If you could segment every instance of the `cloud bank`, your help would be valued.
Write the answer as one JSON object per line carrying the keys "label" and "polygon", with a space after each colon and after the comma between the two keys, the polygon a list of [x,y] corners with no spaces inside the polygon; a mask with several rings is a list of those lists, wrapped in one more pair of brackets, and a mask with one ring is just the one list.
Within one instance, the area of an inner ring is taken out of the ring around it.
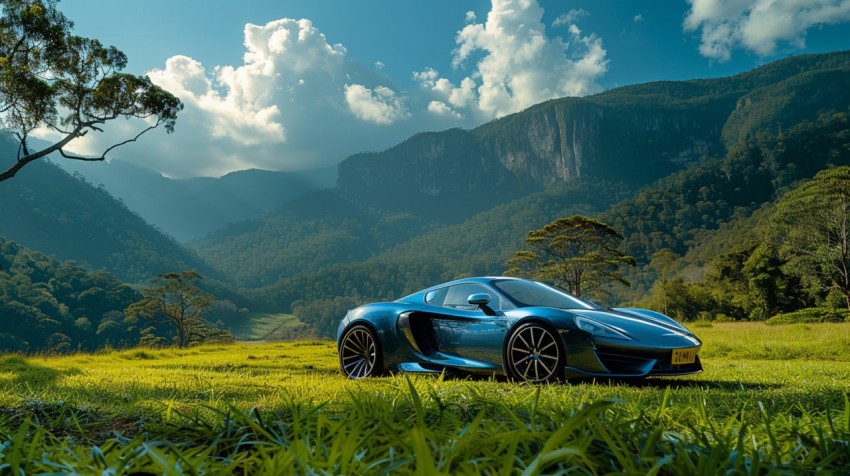
{"label": "cloud bank", "polygon": [[347,49],[341,44],[332,44],[310,20],[281,19],[262,25],[247,24],[244,29],[244,64],[238,67],[220,66],[206,72],[201,64],[187,57],[173,57],[168,60],[164,69],[151,71],[149,75],[155,83],[177,94],[187,106],[179,122],[188,122],[189,137],[211,138],[210,147],[195,147],[209,159],[205,164],[207,174],[219,174],[232,170],[235,165],[274,169],[301,168],[333,164],[362,147],[369,147],[369,139],[375,139],[374,125],[387,126],[408,117],[404,103],[391,88],[389,79],[346,61]]}
{"label": "cloud bank", "polygon": [[734,49],[741,48],[763,57],[774,54],[780,43],[787,43],[800,50],[805,47],[806,31],[814,26],[842,23],[850,20],[850,0],[688,0],[691,5],[683,24],[684,29],[691,32],[701,30],[700,55],[722,62],[728,61]]}
{"label": "cloud bank", "polygon": [[596,80],[606,72],[608,63],[601,39],[592,34],[583,34],[575,22],[588,13],[583,10],[572,10],[558,17],[553,24],[553,28],[565,27],[568,36],[550,38],[542,21],[543,10],[535,1],[519,0],[492,0],[492,8],[485,23],[475,23],[475,14],[467,14],[468,24],[457,34],[453,62],[455,68],[467,67],[472,62],[472,72],[455,84],[431,67],[413,74],[423,88],[432,92],[435,97],[427,108],[436,114],[460,116],[471,113],[481,120],[488,120],[519,111],[532,105],[556,97],[585,95],[602,90]]}

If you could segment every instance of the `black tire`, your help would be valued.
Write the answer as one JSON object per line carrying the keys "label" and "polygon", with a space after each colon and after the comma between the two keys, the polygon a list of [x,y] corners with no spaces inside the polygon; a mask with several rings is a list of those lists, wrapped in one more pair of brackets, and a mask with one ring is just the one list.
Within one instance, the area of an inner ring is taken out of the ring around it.
{"label": "black tire", "polygon": [[338,350],[341,370],[346,377],[356,379],[377,376],[383,373],[381,352],[379,343],[373,331],[365,325],[356,325],[347,330],[340,342]]}
{"label": "black tire", "polygon": [[562,380],[565,358],[563,346],[559,336],[547,326],[533,322],[520,325],[513,331],[508,341],[505,351],[505,362],[508,375],[514,380],[534,383],[553,382]]}

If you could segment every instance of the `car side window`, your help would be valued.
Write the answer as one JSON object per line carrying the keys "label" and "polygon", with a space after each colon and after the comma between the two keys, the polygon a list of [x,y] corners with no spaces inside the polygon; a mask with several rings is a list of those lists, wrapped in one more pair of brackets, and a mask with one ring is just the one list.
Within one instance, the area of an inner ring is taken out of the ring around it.
{"label": "car side window", "polygon": [[452,286],[449,288],[444,300],[443,307],[454,309],[472,311],[479,310],[479,306],[469,304],[468,299],[470,295],[480,293],[485,293],[490,295],[492,300],[491,304],[497,308],[499,301],[497,296],[487,288],[479,284],[469,283]]}

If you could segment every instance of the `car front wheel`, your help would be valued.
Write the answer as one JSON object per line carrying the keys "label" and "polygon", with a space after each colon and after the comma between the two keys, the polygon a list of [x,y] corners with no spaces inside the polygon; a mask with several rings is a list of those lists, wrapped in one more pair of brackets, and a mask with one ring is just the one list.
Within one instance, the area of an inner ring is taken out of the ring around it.
{"label": "car front wheel", "polygon": [[564,353],[560,339],[556,333],[546,326],[536,323],[525,323],[516,328],[509,338],[505,353],[508,375],[515,380],[537,383],[558,381],[562,378],[564,362]]}
{"label": "car front wheel", "polygon": [[347,378],[358,379],[380,375],[382,370],[381,356],[377,339],[373,332],[367,326],[357,325],[348,330],[340,341],[339,351],[340,365],[343,373]]}

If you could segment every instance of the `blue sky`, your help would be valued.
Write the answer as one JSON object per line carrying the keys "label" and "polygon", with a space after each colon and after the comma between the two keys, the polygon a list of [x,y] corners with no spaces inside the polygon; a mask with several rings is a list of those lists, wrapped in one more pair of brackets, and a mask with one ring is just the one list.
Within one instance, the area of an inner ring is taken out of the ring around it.
{"label": "blue sky", "polygon": [[[128,72],[146,75],[182,99],[186,106],[172,136],[158,131],[116,151],[110,156],[146,165],[170,177],[215,176],[245,168],[296,170],[332,165],[356,152],[385,149],[418,132],[460,127],[471,128],[554,97],[587,95],[620,86],[651,81],[728,76],[789,55],[850,49],[850,0],[585,0],[420,0],[256,0],[239,2],[216,0],[148,0],[144,2],[62,0],[58,6],[76,24],[74,32],[118,47],[129,56]],[[81,153],[95,153],[141,125],[121,120],[108,130],[74,145]]]}

